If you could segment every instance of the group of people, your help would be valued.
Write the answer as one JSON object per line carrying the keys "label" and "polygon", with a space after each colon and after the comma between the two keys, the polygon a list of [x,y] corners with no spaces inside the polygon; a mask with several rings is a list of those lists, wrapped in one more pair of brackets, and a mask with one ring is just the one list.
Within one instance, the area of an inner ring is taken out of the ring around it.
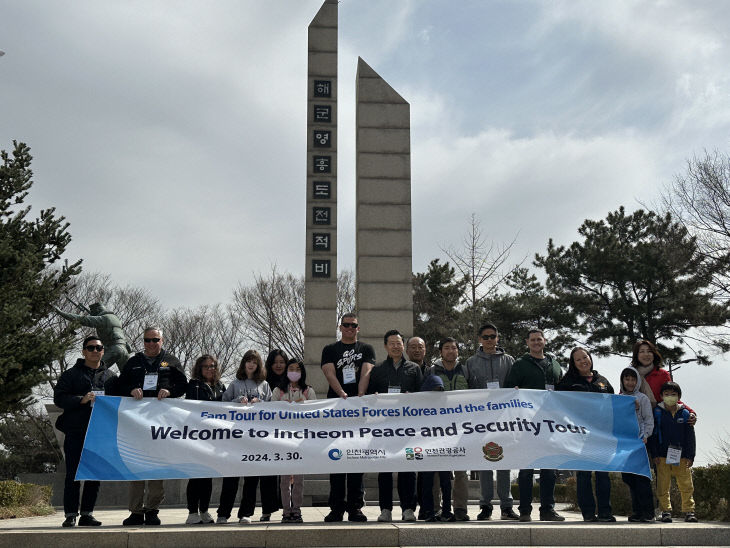
{"label": "group of people", "polygon": [[[235,402],[248,405],[263,401],[300,402],[317,398],[313,388],[306,383],[306,369],[300,359],[290,358],[281,350],[272,350],[264,361],[256,350],[246,351],[228,388],[221,381],[220,367],[214,355],[206,354],[196,359],[189,382],[179,360],[163,348],[163,333],[160,327],[149,327],[143,332],[144,350],[130,357],[117,377],[103,364],[104,346],[96,335],[83,340],[82,357],[60,377],[54,389],[54,402],[64,411],[55,426],[65,433],[66,474],[64,496],[65,527],[80,526],[102,525],[92,516],[100,482],[94,481],[78,482],[75,478],[95,396],[102,394],[158,399],[183,397],[198,400]],[[516,360],[500,348],[498,327],[488,323],[479,329],[480,348],[465,362],[459,360],[459,343],[452,337],[438,342],[440,357],[431,364],[426,363],[426,342],[420,337],[411,337],[404,346],[403,335],[394,329],[384,334],[385,360],[377,364],[373,347],[358,340],[359,325],[356,314],[345,314],[340,321],[341,339],[323,348],[321,366],[328,385],[327,398],[362,396],[366,394],[448,390],[517,388],[540,390],[573,390],[614,394],[612,384],[595,370],[590,353],[582,347],[572,350],[566,374],[556,359],[545,352],[545,337],[540,329],[530,329],[526,339],[528,352]],[[676,477],[686,521],[695,522],[691,467],[695,456],[694,411],[681,402],[681,389],[663,368],[661,355],[650,341],[636,342],[631,365],[621,372],[619,393],[634,396],[639,431],[657,471],[657,490],[662,522],[672,521],[669,488],[672,476]],[[403,521],[467,521],[468,479],[467,471],[444,472],[397,472],[397,490]],[[282,508],[282,523],[302,523],[303,476],[286,474],[275,476],[245,476],[237,518],[241,524],[252,523],[258,487],[262,504],[260,521],[270,521],[272,514]],[[237,477],[224,477],[215,521],[209,511],[212,478],[190,478],[187,487],[188,524],[229,522],[241,480]],[[324,519],[327,523],[342,521],[346,512],[351,522],[365,522],[363,473],[330,474],[329,512]],[[610,503],[610,481],[607,472],[577,472],[577,499],[585,521],[615,522]],[[163,480],[129,481],[129,517],[122,522],[124,526],[160,525],[159,508],[164,499]],[[519,470],[519,514],[514,512],[509,469],[495,472],[501,520],[531,521],[534,470]],[[654,497],[650,480],[642,475],[621,474],[631,491],[633,512],[628,521],[647,522],[655,520]],[[564,521],[554,508],[555,470],[539,470],[540,505],[539,516],[541,521]],[[378,473],[380,522],[393,521],[393,473]],[[494,479],[492,470],[480,471],[481,499],[477,521],[489,520],[493,514]],[[591,478],[595,474],[595,498]]]}

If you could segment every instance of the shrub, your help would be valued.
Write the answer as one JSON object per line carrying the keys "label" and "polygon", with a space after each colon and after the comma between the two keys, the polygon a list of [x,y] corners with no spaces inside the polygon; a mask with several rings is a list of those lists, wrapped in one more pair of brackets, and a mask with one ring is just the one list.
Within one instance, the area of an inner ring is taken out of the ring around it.
{"label": "shrub", "polygon": [[[730,521],[730,462],[722,464],[716,464],[705,467],[700,467],[693,469],[693,477],[695,492],[694,497],[696,504],[696,511],[698,518],[706,520],[715,520]],[[673,501],[672,502],[674,508],[679,508]]]}
{"label": "shrub", "polygon": [[0,507],[21,506],[28,506],[49,505],[52,492],[51,486],[45,484],[44,486],[26,483],[21,483],[14,481],[0,481]]}

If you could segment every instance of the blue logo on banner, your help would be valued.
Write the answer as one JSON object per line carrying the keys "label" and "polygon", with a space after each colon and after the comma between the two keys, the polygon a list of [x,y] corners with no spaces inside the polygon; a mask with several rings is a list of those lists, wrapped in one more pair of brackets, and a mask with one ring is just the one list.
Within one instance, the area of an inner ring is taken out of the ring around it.
{"label": "blue logo on banner", "polygon": [[328,455],[330,459],[335,461],[340,460],[342,456],[342,452],[339,449],[335,448],[336,449],[331,449],[328,453]]}

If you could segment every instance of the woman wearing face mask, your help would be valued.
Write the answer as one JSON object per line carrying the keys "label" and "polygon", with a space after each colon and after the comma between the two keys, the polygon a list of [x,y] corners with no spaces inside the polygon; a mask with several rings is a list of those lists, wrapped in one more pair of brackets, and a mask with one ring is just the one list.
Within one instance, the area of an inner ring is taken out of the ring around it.
{"label": "woman wearing face mask", "polygon": [[[615,522],[610,503],[610,478],[607,472],[576,471],[578,505],[582,512],[584,521]],[[578,347],[571,352],[568,371],[560,383],[556,386],[556,390],[569,391],[580,391],[613,394],[614,390],[609,381],[594,369],[592,359],[589,353],[586,349]],[[591,474],[595,474],[595,499],[592,485]],[[598,512],[596,516],[596,500]]]}
{"label": "woman wearing face mask", "polygon": [[[301,361],[294,359],[290,359],[287,364],[286,378],[273,390],[272,401],[302,402],[316,399],[316,394],[312,387],[306,384],[306,369]],[[303,501],[303,475],[282,475],[280,482],[280,487],[283,512],[282,523],[302,523],[301,508]]]}

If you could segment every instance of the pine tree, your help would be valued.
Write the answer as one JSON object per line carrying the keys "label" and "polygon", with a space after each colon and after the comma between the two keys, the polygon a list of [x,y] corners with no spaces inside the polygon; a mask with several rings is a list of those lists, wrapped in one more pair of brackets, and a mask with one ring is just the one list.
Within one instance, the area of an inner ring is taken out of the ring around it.
{"label": "pine tree", "polygon": [[459,307],[462,301],[467,282],[457,278],[455,269],[447,263],[441,265],[438,258],[430,262],[427,272],[423,273],[417,273],[414,277],[414,334],[424,339],[427,347],[427,359],[432,358],[437,352],[433,348],[436,343],[443,338],[450,336],[463,341],[462,334],[458,333],[460,316]]}
{"label": "pine tree", "polygon": [[73,277],[80,272],[80,261],[73,264],[60,264],[61,258],[72,237],[67,231],[69,224],[61,217],[56,217],[54,208],[41,210],[38,219],[29,219],[30,206],[23,206],[33,183],[32,178],[30,148],[24,144],[14,141],[12,157],[5,151],[1,151],[0,185],[0,414],[22,407],[22,401],[30,394],[33,387],[43,381],[49,364],[63,355],[70,341],[70,333],[54,333],[47,321],[52,306],[69,286]]}
{"label": "pine tree", "polygon": [[675,222],[669,214],[662,216],[641,209],[627,215],[623,207],[599,221],[586,220],[578,231],[584,240],[567,246],[556,247],[550,239],[546,256],[536,256],[536,265],[544,268],[547,274],[546,288],[557,298],[559,305],[577,315],[576,331],[586,334],[588,343],[599,353],[615,352],[628,354],[637,339],[646,339],[658,345],[665,356],[673,360],[680,359],[687,346],[694,347],[699,362],[709,364],[708,358],[697,345],[713,345],[722,350],[728,350],[722,341],[702,339],[702,334],[694,328],[724,325],[730,316],[728,306],[713,300],[711,284],[716,273],[727,264],[727,257],[711,258],[700,251],[697,241],[682,224]]}

